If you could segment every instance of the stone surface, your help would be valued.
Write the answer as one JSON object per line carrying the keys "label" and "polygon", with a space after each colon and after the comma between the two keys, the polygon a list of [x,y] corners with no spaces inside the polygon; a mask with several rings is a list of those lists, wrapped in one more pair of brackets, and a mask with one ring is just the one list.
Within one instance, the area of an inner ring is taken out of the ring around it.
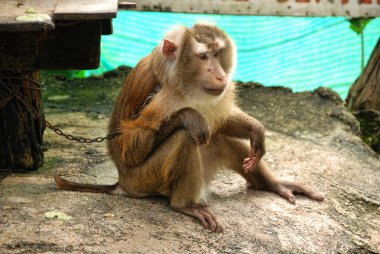
{"label": "stone surface", "polygon": [[[267,154],[264,159],[279,178],[303,183],[325,194],[325,202],[315,202],[299,196],[295,206],[275,194],[247,189],[242,178],[228,171],[222,171],[210,185],[210,205],[224,226],[224,233],[209,233],[197,221],[171,210],[166,199],[160,197],[137,199],[102,194],[80,193],[56,190],[52,178],[53,172],[58,172],[69,179],[89,183],[113,183],[117,181],[117,172],[106,153],[105,144],[82,145],[64,140],[50,131],[45,132],[46,164],[38,173],[9,175],[0,183],[0,253],[380,253],[380,159],[356,135],[358,125],[350,114],[346,112],[340,101],[328,96],[326,92],[300,93],[295,94],[283,89],[253,87],[241,89],[241,105],[244,110],[260,119],[267,126]],[[47,109],[46,115],[49,120],[57,124],[65,131],[74,135],[91,136],[105,135],[108,116],[97,117],[83,112],[63,112],[58,109]],[[73,218],[67,221],[45,218],[44,214],[50,211],[62,212]]]}

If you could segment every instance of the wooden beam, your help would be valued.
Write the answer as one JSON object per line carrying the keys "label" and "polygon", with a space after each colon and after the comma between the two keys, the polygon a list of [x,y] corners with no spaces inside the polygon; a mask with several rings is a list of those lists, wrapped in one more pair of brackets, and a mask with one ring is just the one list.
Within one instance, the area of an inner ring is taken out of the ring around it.
{"label": "wooden beam", "polygon": [[113,33],[112,19],[104,19],[106,20],[102,20],[102,30],[101,34],[104,35],[109,35]]}
{"label": "wooden beam", "polygon": [[56,29],[48,32],[2,32],[0,38],[0,69],[94,69],[99,66],[100,56],[100,40],[102,29],[102,20],[82,21],[56,21]]}

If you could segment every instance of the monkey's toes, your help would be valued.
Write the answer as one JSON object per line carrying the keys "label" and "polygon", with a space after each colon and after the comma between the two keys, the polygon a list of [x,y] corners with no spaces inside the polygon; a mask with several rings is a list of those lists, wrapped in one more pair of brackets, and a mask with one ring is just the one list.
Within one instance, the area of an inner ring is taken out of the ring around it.
{"label": "monkey's toes", "polygon": [[295,198],[294,194],[298,194],[306,196],[311,199],[314,200],[318,201],[322,201],[324,200],[324,196],[318,193],[311,190],[307,187],[297,183],[287,182],[281,182],[272,190],[289,201],[290,203],[295,204]]}
{"label": "monkey's toes", "polygon": [[309,191],[311,192],[307,194],[304,195],[306,195],[310,198],[317,201],[324,201],[324,197],[323,195],[313,191]]}
{"label": "monkey's toes", "polygon": [[223,230],[222,226],[218,221],[215,215],[207,206],[195,204],[195,205],[189,207],[183,208],[178,208],[174,207],[172,208],[176,210],[187,215],[189,215],[198,219],[199,219],[205,228],[210,230],[214,232],[223,232]]}
{"label": "monkey's toes", "polygon": [[295,204],[296,202],[295,196],[293,194],[293,190],[285,187],[282,185],[280,185],[275,191],[277,194],[288,200],[291,204]]}
{"label": "monkey's toes", "polygon": [[201,221],[205,228],[206,228],[214,232],[223,232],[222,226],[221,225],[217,220],[216,216],[206,207],[204,207],[199,209],[199,216],[197,216]]}

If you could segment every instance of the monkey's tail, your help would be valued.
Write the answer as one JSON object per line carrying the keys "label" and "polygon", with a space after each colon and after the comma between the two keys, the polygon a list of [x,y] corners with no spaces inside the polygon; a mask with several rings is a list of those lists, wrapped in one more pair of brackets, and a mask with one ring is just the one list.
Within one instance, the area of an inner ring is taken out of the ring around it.
{"label": "monkey's tail", "polygon": [[125,194],[123,190],[119,187],[117,183],[113,185],[105,185],[87,184],[83,184],[71,182],[63,178],[57,174],[55,174],[54,177],[58,189],[70,190],[73,191],[89,192],[96,193],[117,194]]}

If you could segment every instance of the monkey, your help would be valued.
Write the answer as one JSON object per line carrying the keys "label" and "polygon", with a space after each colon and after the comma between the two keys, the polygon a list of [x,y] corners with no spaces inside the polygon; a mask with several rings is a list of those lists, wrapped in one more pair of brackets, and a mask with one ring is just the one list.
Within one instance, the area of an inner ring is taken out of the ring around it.
{"label": "monkey", "polygon": [[[171,208],[176,211],[197,218],[205,228],[215,232],[221,232],[223,227],[207,204],[206,188],[219,168],[224,168],[232,170],[241,175],[247,182],[250,188],[276,193],[294,204],[296,200],[294,194],[302,194],[314,200],[322,201],[324,196],[298,183],[288,182],[277,179],[261,159],[266,154],[265,141],[265,129],[262,123],[242,111],[237,105],[235,84],[232,79],[236,64],[236,46],[230,37],[221,29],[214,25],[197,23],[190,27],[178,26],[169,31],[159,45],[154,48],[152,52],[142,59],[129,74],[117,99],[109,122],[109,132],[119,132],[118,136],[108,141],[108,152],[118,171],[118,182],[112,185],[81,184],[68,181],[56,174],[54,178],[58,189],[119,194],[134,197],[143,197],[158,195],[167,197]],[[158,92],[152,94],[156,87],[160,88]]]}

